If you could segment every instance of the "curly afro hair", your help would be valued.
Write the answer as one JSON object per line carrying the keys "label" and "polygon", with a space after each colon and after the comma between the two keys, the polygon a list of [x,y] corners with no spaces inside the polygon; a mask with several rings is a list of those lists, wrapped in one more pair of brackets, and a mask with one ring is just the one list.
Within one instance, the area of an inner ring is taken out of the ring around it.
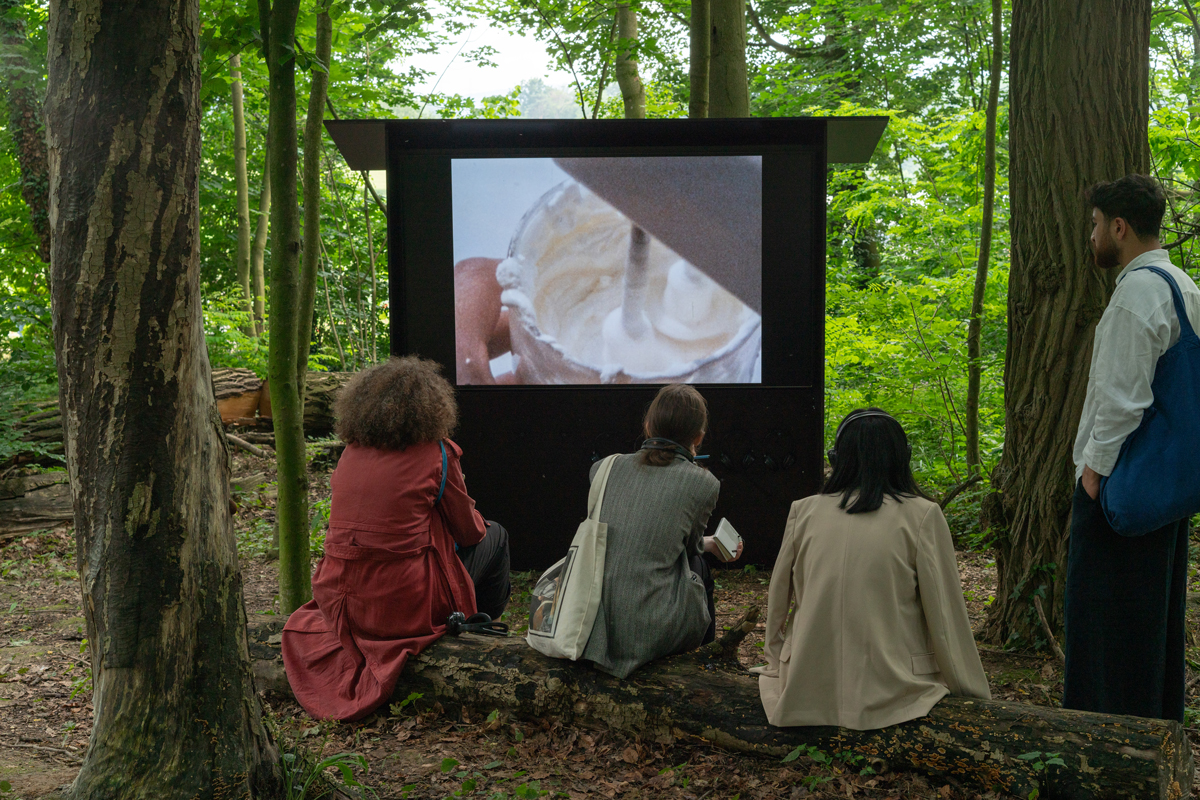
{"label": "curly afro hair", "polygon": [[453,388],[440,373],[441,367],[436,362],[414,356],[392,358],[358,373],[341,390],[334,404],[336,434],[346,443],[381,449],[402,450],[414,444],[441,440],[450,436],[457,424],[457,407]]}

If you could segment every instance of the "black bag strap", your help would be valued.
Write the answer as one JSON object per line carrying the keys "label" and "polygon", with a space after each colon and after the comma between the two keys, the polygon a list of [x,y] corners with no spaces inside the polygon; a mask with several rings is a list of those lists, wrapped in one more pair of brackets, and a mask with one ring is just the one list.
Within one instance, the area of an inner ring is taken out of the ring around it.
{"label": "black bag strap", "polygon": [[1149,265],[1133,271],[1148,270],[1158,275],[1168,282],[1172,295],[1173,304],[1180,324],[1180,340],[1197,337],[1188,317],[1181,292],[1174,278],[1165,270],[1160,267]]}
{"label": "black bag strap", "polygon": [[488,614],[481,612],[475,614],[468,618],[461,612],[456,611],[450,614],[447,620],[447,634],[458,637],[461,633],[467,632],[502,637],[507,637],[509,629],[507,624],[493,621]]}
{"label": "black bag strap", "polygon": [[438,492],[434,502],[435,507],[439,503],[444,491],[446,483],[448,460],[445,445],[443,441],[439,439],[439,447],[441,448],[442,466],[441,480]]}

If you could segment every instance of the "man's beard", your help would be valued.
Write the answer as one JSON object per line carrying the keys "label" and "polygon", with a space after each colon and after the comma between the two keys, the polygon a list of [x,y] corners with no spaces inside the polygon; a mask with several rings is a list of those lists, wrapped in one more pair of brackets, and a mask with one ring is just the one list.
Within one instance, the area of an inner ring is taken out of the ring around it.
{"label": "man's beard", "polygon": [[1098,247],[1093,245],[1093,258],[1095,266],[1102,270],[1111,270],[1119,265],[1120,254],[1112,238],[1106,235],[1103,238]]}

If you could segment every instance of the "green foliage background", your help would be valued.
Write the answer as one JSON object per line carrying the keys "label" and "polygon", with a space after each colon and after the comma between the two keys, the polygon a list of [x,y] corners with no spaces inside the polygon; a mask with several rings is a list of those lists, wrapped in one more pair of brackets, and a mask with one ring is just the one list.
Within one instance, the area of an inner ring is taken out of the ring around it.
{"label": "green foliage background", "polygon": [[[966,393],[966,327],[978,256],[991,5],[985,0],[762,0],[748,4],[748,50],[752,113],[763,116],[884,114],[891,122],[869,165],[832,165],[829,175],[827,246],[826,430],[852,408],[876,404],[898,415],[912,435],[918,477],[935,494],[965,478],[963,407]],[[634,1],[641,28],[637,42],[616,39],[614,5],[606,0],[454,0],[436,5],[400,0],[338,0],[329,6],[335,30],[329,96],[338,117],[406,117],[621,116],[623,106],[613,83],[614,54],[628,47],[638,56],[651,117],[684,117],[687,106],[687,4],[680,0]],[[265,374],[265,338],[245,335],[234,262],[237,232],[229,58],[240,53],[246,101],[252,215],[256,215],[263,171],[267,84],[254,5],[222,0],[202,0],[204,82],[201,249],[205,323],[213,366],[241,366]],[[311,367],[356,370],[387,352],[387,272],[384,215],[365,192],[365,176],[350,172],[326,138],[321,209],[323,238]],[[1186,240],[1170,251],[1177,264],[1197,274],[1200,237],[1188,238],[1200,215],[1200,35],[1179,0],[1156,7],[1153,23],[1150,145],[1157,174],[1170,191],[1166,241]],[[0,128],[0,408],[9,419],[56,392],[46,266],[38,260],[9,130]],[[506,94],[480,99],[418,90],[430,75],[409,65],[413,54],[434,52],[489,68],[494,51],[464,45],[471,25],[497,26],[538,38],[573,83],[555,88],[534,75]],[[1001,92],[996,216],[984,315],[980,428],[985,472],[998,460],[1004,444],[1003,375],[1009,259],[1006,81]],[[32,0],[18,10],[29,34],[25,54],[44,71],[46,5]],[[301,105],[306,97],[317,4],[303,7],[297,37]],[[19,446],[6,425],[0,424],[0,462]]]}

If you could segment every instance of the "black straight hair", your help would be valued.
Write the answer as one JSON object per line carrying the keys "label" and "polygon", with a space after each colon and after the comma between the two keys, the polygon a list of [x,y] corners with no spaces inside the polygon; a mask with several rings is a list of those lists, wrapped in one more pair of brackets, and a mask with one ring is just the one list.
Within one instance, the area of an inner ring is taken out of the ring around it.
{"label": "black straight hair", "polygon": [[[832,470],[822,489],[823,494],[843,494],[839,507],[851,514],[875,511],[881,507],[885,494],[902,503],[905,497],[929,498],[919,489],[911,470],[911,452],[905,432],[899,422],[877,407],[854,410],[844,419],[832,453]],[[865,411],[878,413],[857,418],[846,424],[846,419]]]}

